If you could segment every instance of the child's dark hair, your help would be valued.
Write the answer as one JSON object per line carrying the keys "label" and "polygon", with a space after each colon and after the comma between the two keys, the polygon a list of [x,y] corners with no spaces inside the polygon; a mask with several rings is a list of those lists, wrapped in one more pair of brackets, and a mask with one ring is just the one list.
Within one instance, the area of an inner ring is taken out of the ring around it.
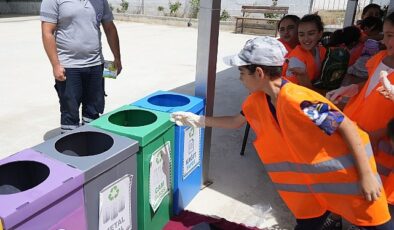
{"label": "child's dark hair", "polygon": [[388,136],[390,140],[394,140],[394,118],[392,118],[387,125],[387,136]]}
{"label": "child's dark hair", "polygon": [[383,30],[383,24],[382,19],[371,16],[362,20],[360,24],[360,28],[363,30],[367,27],[371,29],[371,31],[375,31],[380,32]]}
{"label": "child's dark hair", "polygon": [[343,42],[343,29],[340,29],[336,30],[329,35],[329,40],[327,44],[328,47],[335,47],[341,45]]}
{"label": "child's dark hair", "polygon": [[352,45],[350,44],[358,43],[361,37],[361,32],[359,28],[355,26],[349,26],[344,28],[343,29],[343,43],[347,46]]}
{"label": "child's dark hair", "polygon": [[365,6],[362,12],[362,17],[371,9],[376,8],[374,9],[379,9],[380,18],[383,17],[383,10],[382,10],[380,5],[374,3],[370,3],[372,4],[367,4],[369,5]]}
{"label": "child's dark hair", "polygon": [[290,19],[292,21],[296,24],[298,24],[300,20],[300,18],[296,15],[285,15],[285,16],[281,18],[277,25],[277,30],[279,30],[281,22],[286,19]]}
{"label": "child's dark hair", "polygon": [[393,25],[394,25],[394,12],[390,13],[384,20],[384,23],[389,22]]}
{"label": "child's dark hair", "polygon": [[361,33],[360,29],[355,26],[349,26],[342,29],[339,29],[333,32],[330,37],[330,42],[329,40],[328,46],[337,46],[343,43],[347,46],[351,45],[355,43],[358,43],[361,37]]}
{"label": "child's dark hair", "polygon": [[312,22],[313,23],[315,24],[319,32],[324,30],[324,25],[322,21],[320,16],[315,14],[308,14],[306,15],[305,15],[300,19],[299,24]]}
{"label": "child's dark hair", "polygon": [[266,74],[271,78],[269,79],[274,79],[280,77],[281,77],[282,71],[282,66],[273,66],[257,65],[254,64],[250,65],[246,65],[242,67],[246,68],[251,73],[255,73],[257,68],[258,67],[262,68],[265,74]]}

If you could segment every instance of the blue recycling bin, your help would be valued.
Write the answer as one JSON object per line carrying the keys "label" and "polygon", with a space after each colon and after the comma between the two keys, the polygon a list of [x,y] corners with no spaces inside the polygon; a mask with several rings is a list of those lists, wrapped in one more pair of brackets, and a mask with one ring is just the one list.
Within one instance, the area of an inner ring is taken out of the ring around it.
{"label": "blue recycling bin", "polygon": [[[197,128],[176,126],[175,131],[174,178],[174,195],[173,200],[174,214],[179,214],[191,201],[197,194],[200,191],[202,182],[202,169],[204,130],[201,128]],[[131,104],[137,107],[164,112],[170,113],[178,111],[184,111],[191,112],[196,114],[203,115],[205,104],[203,99],[187,95],[166,91],[158,91]]]}

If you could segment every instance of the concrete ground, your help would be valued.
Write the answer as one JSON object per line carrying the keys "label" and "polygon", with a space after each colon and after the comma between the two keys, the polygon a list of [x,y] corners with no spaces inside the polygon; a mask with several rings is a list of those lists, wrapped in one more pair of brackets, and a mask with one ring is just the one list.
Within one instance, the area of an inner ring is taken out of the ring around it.
{"label": "concrete ground", "polygon": [[[0,18],[0,31],[3,31],[0,40],[1,48],[0,57],[2,69],[0,83],[0,159],[34,145],[59,134],[59,109],[57,96],[53,87],[54,82],[50,65],[42,46],[40,30],[40,22],[37,17],[17,17],[13,18]],[[213,184],[200,192],[186,209],[203,214],[219,216],[235,222],[273,229],[291,229],[294,225],[294,220],[274,189],[251,143],[254,137],[252,133],[248,140],[245,156],[239,156],[244,129],[228,130],[217,129],[213,131],[209,174]],[[124,70],[117,80],[106,80],[106,89],[108,96],[106,100],[106,108],[107,112],[136,100],[157,90],[171,90],[183,93],[194,94],[194,83],[196,58],[197,28],[178,27],[124,22],[117,21],[116,24],[119,32]],[[238,81],[238,73],[236,69],[225,66],[221,61],[223,57],[238,52],[246,40],[254,36],[230,33],[222,31],[219,40],[215,104],[214,115],[238,114],[242,101],[248,94]],[[104,52],[106,59],[113,59],[104,38]]]}

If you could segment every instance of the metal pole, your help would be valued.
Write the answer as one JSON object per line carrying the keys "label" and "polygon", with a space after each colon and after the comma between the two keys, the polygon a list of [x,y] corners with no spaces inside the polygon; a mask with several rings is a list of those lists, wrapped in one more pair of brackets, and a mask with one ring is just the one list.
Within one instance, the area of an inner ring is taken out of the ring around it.
{"label": "metal pole", "polygon": [[[196,74],[195,91],[196,96],[206,99],[206,109],[205,113],[208,117],[213,115],[214,99],[215,92],[216,70],[219,30],[220,14],[221,0],[200,0],[200,7],[198,19],[198,29],[197,52]],[[209,170],[210,154],[212,130],[211,128],[205,128],[204,139],[203,173],[202,177],[204,186],[212,183],[209,179]]]}
{"label": "metal pole", "polygon": [[141,14],[145,14],[144,9],[144,0],[141,0]]}
{"label": "metal pole", "polygon": [[309,14],[311,14],[312,13],[314,0],[310,0],[309,9]]}
{"label": "metal pole", "polygon": [[346,10],[344,23],[343,27],[345,27],[350,26],[354,24],[354,20],[356,12],[358,0],[349,0],[347,4]]}

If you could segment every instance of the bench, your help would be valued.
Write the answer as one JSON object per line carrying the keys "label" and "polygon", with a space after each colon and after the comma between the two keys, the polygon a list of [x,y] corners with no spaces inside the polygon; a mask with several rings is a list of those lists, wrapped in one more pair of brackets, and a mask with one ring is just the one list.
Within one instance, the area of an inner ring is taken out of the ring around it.
{"label": "bench", "polygon": [[[259,6],[243,5],[241,8],[242,15],[240,18],[239,16],[235,17],[236,21],[235,29],[235,33],[243,33],[245,28],[262,29],[266,29],[263,24],[269,24],[273,25],[275,32],[275,37],[277,34],[277,30],[276,26],[278,22],[284,15],[288,14],[289,7],[275,6]],[[268,17],[266,16],[271,15],[275,17]],[[269,28],[267,28],[272,30],[272,26]]]}

